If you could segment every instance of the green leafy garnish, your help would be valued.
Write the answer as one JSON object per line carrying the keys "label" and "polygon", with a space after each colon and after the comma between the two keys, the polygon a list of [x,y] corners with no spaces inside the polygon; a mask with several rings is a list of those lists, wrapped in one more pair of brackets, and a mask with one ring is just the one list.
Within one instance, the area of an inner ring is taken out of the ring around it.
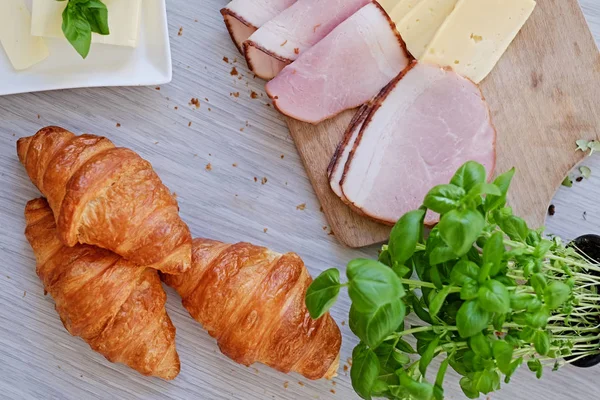
{"label": "green leafy garnish", "polygon": [[62,15],[62,30],[66,38],[80,55],[85,59],[88,55],[90,50],[92,38],[92,33],[97,33],[101,35],[109,35],[108,12],[106,5],[101,0],[56,0],[59,1],[69,1]]}
{"label": "green leafy garnish", "polygon": [[585,166],[578,167],[581,174],[585,179],[589,179],[591,175],[591,170],[589,167]]}
{"label": "green leafy garnish", "polygon": [[[383,247],[378,261],[361,259],[351,261],[346,268],[347,283],[341,283],[335,270],[325,271],[308,289],[306,303],[312,317],[319,317],[332,306],[341,287],[347,287],[352,301],[349,318],[350,329],[361,341],[354,350],[351,376],[353,387],[362,398],[384,397],[405,400],[440,400],[444,398],[443,384],[448,366],[461,375],[460,385],[465,396],[473,399],[500,389],[501,380],[508,384],[516,370],[524,363],[540,379],[545,365],[556,368],[580,358],[599,354],[600,321],[600,267],[565,244],[558,238],[547,239],[542,236],[543,229],[532,229],[505,204],[514,169],[487,183],[484,166],[470,162],[462,166],[448,184],[436,186],[426,195],[422,207],[403,216],[394,227],[388,244]],[[440,213],[440,224],[424,236],[424,218],[427,211]],[[412,311],[419,322],[405,326],[404,316]],[[596,144],[577,142],[580,147],[595,151]],[[436,373],[431,371],[434,365],[440,365]],[[434,362],[439,356],[441,365]]]}

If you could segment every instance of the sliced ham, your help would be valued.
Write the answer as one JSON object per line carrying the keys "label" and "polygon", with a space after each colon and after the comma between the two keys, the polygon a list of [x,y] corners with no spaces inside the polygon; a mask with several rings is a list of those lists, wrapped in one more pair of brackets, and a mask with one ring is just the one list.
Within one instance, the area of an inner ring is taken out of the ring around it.
{"label": "sliced ham", "polygon": [[266,89],[276,108],[284,114],[295,119],[315,124],[332,117],[345,110],[360,106],[371,99],[407,66],[410,60],[403,41],[386,13],[377,3],[373,2],[365,6],[338,26],[322,40],[304,53],[295,61],[283,69],[274,79],[267,83]]}
{"label": "sliced ham", "polygon": [[352,149],[362,127],[369,113],[371,108],[370,104],[365,104],[358,110],[344,134],[342,141],[338,146],[334,155],[328,168],[328,176],[332,190],[344,201],[346,201],[340,184],[343,176],[344,170]]}
{"label": "sliced ham", "polygon": [[243,52],[243,43],[259,28],[296,2],[296,0],[233,0],[224,8],[221,11],[224,21],[232,39],[240,52]]}
{"label": "sliced ham", "polygon": [[[373,109],[365,121],[347,161],[341,184],[343,194],[356,210],[383,223],[394,224],[403,214],[420,206],[428,190],[435,185],[448,183],[455,171],[467,161],[474,160],[484,165],[491,175],[495,165],[495,130],[492,124],[488,107],[477,85],[450,70],[427,64],[419,64],[415,62],[408,68],[374,100]],[[428,212],[425,223],[433,226],[438,220],[438,216]]]}
{"label": "sliced ham", "polygon": [[305,51],[320,41],[336,27],[361,8],[370,3],[371,0],[298,0],[297,2],[258,29],[244,44],[244,53],[249,67],[257,76],[267,80],[274,78],[284,67],[298,58]]}

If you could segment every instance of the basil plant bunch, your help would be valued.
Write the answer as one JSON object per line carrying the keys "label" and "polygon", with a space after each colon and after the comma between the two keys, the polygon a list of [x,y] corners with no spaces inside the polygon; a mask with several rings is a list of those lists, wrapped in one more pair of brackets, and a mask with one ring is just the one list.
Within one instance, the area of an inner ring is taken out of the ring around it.
{"label": "basil plant bunch", "polygon": [[[600,267],[557,239],[543,238],[541,229],[533,230],[506,205],[506,197],[515,169],[499,176],[493,183],[487,183],[485,167],[470,161],[459,169],[448,184],[434,187],[427,195],[420,209],[405,214],[394,227],[388,244],[384,245],[378,260],[357,259],[350,262],[346,270],[347,282],[341,283],[338,269],[325,270],[307,290],[306,303],[313,319],[322,316],[335,302],[342,287],[347,287],[352,304],[349,315],[349,326],[361,341],[354,349],[351,376],[353,387],[362,398],[385,397],[392,399],[438,400],[444,398],[444,379],[449,366],[461,375],[460,386],[468,399],[499,390],[502,382],[508,383],[516,370],[524,363],[540,379],[547,364],[556,369],[567,363],[600,353],[600,296],[597,292]],[[427,212],[440,213],[440,222],[425,237],[424,220]],[[419,323],[409,325],[403,319],[407,313],[414,313]],[[437,372],[431,367],[433,359],[438,359]]]}

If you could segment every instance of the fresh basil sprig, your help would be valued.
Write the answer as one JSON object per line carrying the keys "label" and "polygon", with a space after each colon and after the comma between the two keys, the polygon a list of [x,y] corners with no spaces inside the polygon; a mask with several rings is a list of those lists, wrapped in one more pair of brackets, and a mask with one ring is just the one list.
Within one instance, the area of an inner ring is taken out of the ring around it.
{"label": "fresh basil sprig", "polygon": [[[600,265],[591,262],[557,238],[543,239],[543,229],[533,230],[506,205],[507,194],[515,171],[511,170],[487,184],[484,166],[470,161],[460,168],[448,184],[437,186],[428,193],[421,208],[404,215],[393,228],[389,243],[383,246],[378,262],[363,259],[351,261],[346,270],[348,283],[341,283],[336,269],[326,271],[308,288],[306,302],[312,317],[320,317],[335,303],[341,287],[347,287],[352,301],[348,325],[361,342],[354,350],[351,377],[354,389],[362,398],[383,397],[406,400],[439,400],[444,398],[443,384],[448,366],[462,376],[460,386],[469,399],[500,389],[502,379],[506,384],[523,362],[540,379],[545,365],[560,366],[584,357],[600,354],[600,277]],[[424,237],[424,218],[427,212],[440,213],[440,223]],[[404,315],[413,312],[421,322],[405,327]],[[435,376],[430,370],[435,358],[444,358]]]}
{"label": "fresh basil sprig", "polygon": [[106,5],[100,0],[56,0],[59,1],[69,1],[62,15],[62,30],[65,36],[78,53],[85,59],[88,55],[90,50],[93,32],[102,35],[109,35],[108,12]]}

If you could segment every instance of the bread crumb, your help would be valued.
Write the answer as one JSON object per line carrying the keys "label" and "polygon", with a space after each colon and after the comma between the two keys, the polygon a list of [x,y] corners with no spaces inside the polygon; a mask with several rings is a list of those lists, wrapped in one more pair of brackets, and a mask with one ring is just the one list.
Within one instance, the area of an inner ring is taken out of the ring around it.
{"label": "bread crumb", "polygon": [[334,386],[338,383],[336,381],[331,381],[332,385]]}
{"label": "bread crumb", "polygon": [[263,185],[266,184],[268,180],[267,179],[266,177],[263,177],[261,181],[262,186]]}
{"label": "bread crumb", "polygon": [[198,99],[199,98],[192,98],[190,101],[189,105],[192,105],[196,107],[197,109],[200,108],[200,103]]}
{"label": "bread crumb", "polygon": [[294,52],[297,56],[298,55],[300,51],[299,52],[299,48],[294,48]]}
{"label": "bread crumb", "polygon": [[349,369],[348,365],[344,365],[343,368],[343,369],[346,373]]}
{"label": "bread crumb", "polygon": [[267,233],[268,229],[269,228],[265,228],[263,229],[264,233]]}
{"label": "bread crumb", "polygon": [[157,141],[155,141],[154,144],[156,145],[160,142]]}
{"label": "bread crumb", "polygon": [[333,389],[330,389],[330,391],[333,395],[334,394],[337,392]]}
{"label": "bread crumb", "polygon": [[225,63],[229,63],[229,61],[228,57],[224,56],[223,59],[223,60]]}
{"label": "bread crumb", "polygon": [[254,91],[252,91],[250,95],[250,96],[252,99],[256,99],[258,98],[258,94]]}
{"label": "bread crumb", "polygon": [[296,207],[297,210],[305,210],[306,206],[306,205],[307,204],[303,203],[297,206]]}
{"label": "bread crumb", "polygon": [[230,71],[231,76],[237,76],[239,74],[235,66],[233,67],[232,68],[231,73]]}
{"label": "bread crumb", "polygon": [[347,360],[348,365],[351,366],[352,366],[352,358],[350,357],[348,357]]}
{"label": "bread crumb", "polygon": [[183,27],[180,27],[178,32],[178,36],[182,36],[183,32]]}
{"label": "bread crumb", "polygon": [[233,97],[238,98],[239,98],[240,94],[239,92],[234,92],[236,93],[232,93]]}
{"label": "bread crumb", "polygon": [[161,89],[161,88],[157,86],[156,88],[155,86],[155,90],[160,91]]}
{"label": "bread crumb", "polygon": [[258,181],[257,177],[254,177],[254,181],[257,182]]}
{"label": "bread crumb", "polygon": [[193,21],[197,23],[198,21],[198,19],[196,19]]}
{"label": "bread crumb", "polygon": [[267,108],[268,107],[271,107],[271,104],[270,103],[266,103]]}
{"label": "bread crumb", "polygon": [[327,226],[323,226],[322,228],[325,232],[326,231],[328,227]]}
{"label": "bread crumb", "polygon": [[239,165],[237,163],[233,163],[232,165],[233,167],[237,167]]}
{"label": "bread crumb", "polygon": [[282,47],[286,45],[288,42],[288,40],[285,40],[280,46]]}
{"label": "bread crumb", "polygon": [[289,383],[290,382],[286,381],[283,383],[283,386],[286,390],[289,386]]}
{"label": "bread crumb", "polygon": [[243,127],[239,129],[241,131],[239,132],[244,132],[244,128]]}
{"label": "bread crumb", "polygon": [[40,119],[40,114],[37,114],[37,119]]}
{"label": "bread crumb", "polygon": [[344,321],[342,321],[341,324],[343,326],[345,326],[346,322]]}
{"label": "bread crumb", "polygon": [[24,297],[22,298],[26,297],[27,292],[25,290],[22,297]]}
{"label": "bread crumb", "polygon": [[283,154],[279,157],[282,159],[284,159],[284,154]]}
{"label": "bread crumb", "polygon": [[208,110],[209,112],[213,110],[209,107]]}
{"label": "bread crumb", "polygon": [[205,168],[207,171],[212,171],[212,167],[211,163],[208,163]]}
{"label": "bread crumb", "polygon": [[178,110],[178,106],[174,106],[174,110]]}
{"label": "bread crumb", "polygon": [[300,386],[304,386],[304,383],[300,381],[298,381],[298,383]]}
{"label": "bread crumb", "polygon": [[209,102],[209,99],[205,97],[206,98],[204,98],[206,102]]}
{"label": "bread crumb", "polygon": [[188,124],[188,127],[191,127],[192,126],[192,122],[191,120]]}
{"label": "bread crumb", "polygon": [[121,125],[120,123],[116,123],[116,127],[118,128],[122,126]]}

